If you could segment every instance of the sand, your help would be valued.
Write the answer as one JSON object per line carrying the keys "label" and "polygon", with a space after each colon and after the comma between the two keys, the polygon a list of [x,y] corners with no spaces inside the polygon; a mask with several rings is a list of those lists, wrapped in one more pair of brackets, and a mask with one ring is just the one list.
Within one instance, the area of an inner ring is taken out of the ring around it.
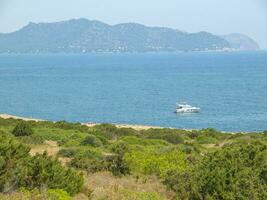
{"label": "sand", "polygon": [[[110,123],[114,125],[118,128],[131,128],[137,130],[137,131],[142,130],[147,130],[152,128],[155,129],[162,129],[165,127],[152,126],[142,125],[138,125],[122,124],[116,124]],[[89,127],[92,127],[96,125],[98,125],[101,123],[83,123],[81,124],[85,125]]]}
{"label": "sand", "polygon": [[17,116],[6,114],[0,114],[0,118],[7,119],[20,119],[26,121],[37,121],[35,122],[40,121],[45,121],[41,119],[29,118]]}
{"label": "sand", "polygon": [[[137,131],[142,130],[147,130],[152,128],[155,129],[162,129],[163,127],[154,126],[140,125],[121,124],[112,124],[114,125],[118,128],[131,128],[137,130]],[[36,121],[36,122],[40,121],[44,121],[45,120],[33,118],[23,117],[7,114],[0,114],[0,118],[7,119],[20,119],[26,121]],[[91,123],[87,122],[89,123],[82,123],[82,125],[85,125],[89,127],[92,127],[96,125],[98,125],[101,123]]]}

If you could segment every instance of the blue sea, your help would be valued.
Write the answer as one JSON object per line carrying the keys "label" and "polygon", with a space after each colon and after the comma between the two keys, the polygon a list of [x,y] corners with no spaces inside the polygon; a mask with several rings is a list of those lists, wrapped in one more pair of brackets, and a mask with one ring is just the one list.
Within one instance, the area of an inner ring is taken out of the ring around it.
{"label": "blue sea", "polygon": [[[267,52],[262,50],[257,52],[207,53],[168,53],[126,54],[95,54],[73,55],[65,54],[43,55],[0,55],[0,113],[6,113],[14,115],[52,120],[64,120],[74,122],[100,122],[149,125],[180,128],[197,129],[211,127],[224,131],[258,131],[267,130]],[[202,109],[200,113],[184,114],[174,114],[176,102],[184,101]]]}

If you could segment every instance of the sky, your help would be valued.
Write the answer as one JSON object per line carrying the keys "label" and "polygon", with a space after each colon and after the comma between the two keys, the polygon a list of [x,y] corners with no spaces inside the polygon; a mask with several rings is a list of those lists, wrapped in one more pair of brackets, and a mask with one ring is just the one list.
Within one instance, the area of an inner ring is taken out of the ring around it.
{"label": "sky", "polygon": [[53,22],[77,18],[85,18],[93,20],[99,20],[110,24],[114,24],[128,22],[132,22],[141,23],[150,26],[160,26],[169,27],[189,32],[207,31],[218,35],[222,35],[232,33],[240,33],[248,35],[258,42],[262,49],[267,49],[267,0],[130,0],[39,0],[0,0],[0,32],[11,32],[21,28],[30,22]]}

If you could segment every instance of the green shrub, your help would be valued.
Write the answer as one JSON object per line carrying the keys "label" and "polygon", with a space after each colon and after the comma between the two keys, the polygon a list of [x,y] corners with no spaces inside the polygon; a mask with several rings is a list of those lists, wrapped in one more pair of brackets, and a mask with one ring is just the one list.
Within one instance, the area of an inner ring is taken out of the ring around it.
{"label": "green shrub", "polygon": [[42,144],[44,141],[43,137],[39,135],[34,134],[30,136],[24,136],[19,138],[19,141],[25,144],[32,144],[36,145],[38,144]]}
{"label": "green shrub", "polygon": [[111,171],[114,176],[118,176],[130,174],[130,169],[128,165],[125,161],[123,155],[119,154],[115,154],[117,155],[110,155],[106,157],[105,162],[106,165],[108,170]]}
{"label": "green shrub", "polygon": [[129,145],[150,146],[150,145],[153,146],[167,146],[170,144],[166,141],[161,139],[147,139],[141,138],[134,136],[125,136],[127,137],[123,137],[122,136],[121,141],[128,144]]}
{"label": "green shrub", "polygon": [[163,182],[166,186],[177,194],[177,200],[202,200],[201,198],[196,195],[195,194],[194,192],[198,190],[195,186],[196,186],[197,182],[196,184],[193,179],[194,173],[189,169],[185,171],[183,171],[171,170],[167,171],[165,175],[161,178],[163,178]]}
{"label": "green shrub", "polygon": [[226,147],[213,153],[210,153],[201,160],[199,164],[195,165],[192,170],[187,170],[181,173],[174,171],[170,171],[166,173],[164,183],[171,189],[177,193],[178,199],[200,200],[205,199],[218,199],[222,200],[237,199],[245,200],[248,199],[267,199],[267,146],[260,143],[254,143],[250,144],[235,144]]}
{"label": "green shrub", "polygon": [[110,140],[116,138],[116,134],[117,128],[115,125],[107,124],[102,124],[94,126],[94,129],[100,131],[101,135],[107,139]]}
{"label": "green shrub", "polygon": [[28,189],[41,188],[45,187],[52,189],[63,189],[72,195],[78,192],[81,188],[83,183],[83,179],[82,175],[70,169],[67,169],[60,164],[57,160],[50,157],[45,154],[41,155],[37,155],[32,157],[29,154],[30,149],[8,135],[0,134],[0,192],[9,192],[14,190],[17,188],[24,187]]}
{"label": "green shrub", "polygon": [[95,147],[99,147],[103,145],[102,143],[96,136],[92,135],[88,135],[81,143],[83,145],[89,145]]}
{"label": "green shrub", "polygon": [[40,192],[40,190],[36,189],[32,190],[28,190],[25,188],[20,188],[19,191],[14,191],[10,193],[6,194],[7,193],[3,194],[0,193],[0,199],[3,200],[50,200],[52,199],[48,199],[47,194],[45,191]]}
{"label": "green shrub", "polygon": [[41,155],[37,155],[31,158],[30,163],[30,174],[31,180],[30,178],[28,185],[29,183],[30,188],[43,188],[44,186],[51,189],[62,189],[66,191],[71,195],[75,194],[79,192],[83,184],[83,176],[80,174],[71,169],[67,169],[62,166],[61,165],[58,160],[54,159],[50,157],[45,153]]}
{"label": "green shrub", "polygon": [[93,128],[92,128],[88,130],[88,134],[96,136],[102,143],[104,145],[108,144],[109,143],[107,138],[103,136],[102,132],[100,130]]}
{"label": "green shrub", "polygon": [[28,164],[30,160],[29,153],[30,149],[22,144],[15,140],[7,134],[0,134],[0,192],[9,192],[14,190],[18,187],[22,187],[27,186],[27,180],[28,170],[29,172]]}
{"label": "green shrub", "polygon": [[129,174],[130,174],[130,170],[128,165],[127,164],[124,159],[124,155],[129,151],[129,149],[128,145],[122,142],[120,142],[111,146],[111,151],[115,154],[107,156],[105,160],[105,163],[107,167],[107,169],[113,173],[113,175],[118,176]]}
{"label": "green shrub", "polygon": [[171,148],[179,150],[187,154],[198,153],[200,153],[200,149],[199,144],[196,144],[187,143],[183,144],[177,145]]}
{"label": "green shrub", "polygon": [[131,128],[117,128],[116,133],[116,135],[120,137],[123,136],[140,136],[140,134],[138,133],[139,132]]}
{"label": "green shrub", "polygon": [[78,155],[73,158],[70,163],[71,166],[77,169],[82,169],[87,171],[88,172],[94,173],[100,171],[106,170],[107,169],[105,161],[103,157],[96,157],[91,159],[89,158],[83,157],[80,155]]}
{"label": "green shrub", "polygon": [[200,133],[210,137],[212,137],[216,138],[220,132],[219,132],[215,129],[211,128],[208,128],[200,130]]}
{"label": "green shrub", "polygon": [[202,135],[198,137],[197,137],[196,141],[200,144],[213,144],[217,142],[218,140],[215,138],[208,136]]}
{"label": "green shrub", "polygon": [[255,143],[255,144],[231,146],[207,156],[198,168],[199,172],[196,180],[200,183],[198,186],[203,197],[208,195],[216,199],[229,199],[234,196],[239,199],[267,199],[267,181],[266,176],[267,146]]}
{"label": "green shrub", "polygon": [[62,135],[62,139],[60,139],[59,144],[61,146],[69,147],[80,146],[83,141],[85,138],[87,134],[86,133],[74,132],[68,130],[61,134]]}
{"label": "green shrub", "polygon": [[114,143],[116,144],[111,145],[111,151],[116,154],[123,155],[128,152],[129,152],[129,147],[127,143],[123,142],[119,141],[121,142]]}
{"label": "green shrub", "polygon": [[70,163],[71,166],[78,169],[83,169],[88,171],[89,172],[95,172],[100,171],[106,169],[106,164],[105,166],[104,158],[101,153],[95,150],[89,149],[76,149],[73,158]]}
{"label": "green shrub", "polygon": [[94,130],[97,131],[99,131],[101,136],[109,140],[116,139],[117,139],[123,136],[136,136],[140,135],[137,131],[131,128],[118,128],[114,125],[110,124],[102,124],[94,126]]}
{"label": "green shrub", "polygon": [[15,127],[12,132],[15,136],[28,136],[33,134],[33,131],[31,127],[27,122],[22,121],[18,123]]}
{"label": "green shrub", "polygon": [[129,166],[131,170],[132,171],[145,174],[154,174],[160,176],[164,176],[164,175],[167,171],[172,170],[182,171],[186,169],[186,161],[185,154],[182,152],[178,150],[174,150],[165,152],[159,152],[158,150],[152,149],[148,148],[150,149],[145,149],[141,151],[131,151],[130,153],[126,153],[125,158],[125,160]]}
{"label": "green shrub", "polygon": [[80,124],[82,123],[72,123],[64,121],[59,121],[57,122],[52,124],[52,127],[57,128],[63,129],[66,130],[76,130],[82,132],[87,132],[88,128],[87,126],[83,125]]}
{"label": "green shrub", "polygon": [[60,149],[58,153],[59,156],[71,158],[72,157],[76,154],[77,150],[73,148],[63,148],[65,149]]}
{"label": "green shrub", "polygon": [[145,130],[144,135],[147,137],[145,138],[156,139],[161,139],[173,144],[180,144],[184,142],[182,135],[185,132],[176,131],[178,130],[168,129],[150,129],[146,131]]}
{"label": "green shrub", "polygon": [[234,133],[236,134],[231,134],[229,138],[230,139],[234,139],[245,136],[245,134],[241,133]]}
{"label": "green shrub", "polygon": [[70,200],[72,199],[66,191],[57,189],[49,189],[47,193],[48,193],[47,195],[50,200]]}

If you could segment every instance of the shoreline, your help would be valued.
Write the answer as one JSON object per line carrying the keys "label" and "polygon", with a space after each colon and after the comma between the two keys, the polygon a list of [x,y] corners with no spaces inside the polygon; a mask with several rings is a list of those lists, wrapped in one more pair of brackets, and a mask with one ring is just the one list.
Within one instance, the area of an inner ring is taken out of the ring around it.
{"label": "shoreline", "polygon": [[12,115],[3,113],[4,114],[0,114],[0,118],[5,119],[20,119],[26,121],[34,121],[38,122],[41,121],[45,121],[45,120],[33,118],[28,117],[24,117]]}
{"label": "shoreline", "polygon": [[[138,131],[142,130],[155,129],[163,129],[167,127],[153,126],[146,125],[128,124],[120,124],[108,123],[114,125],[118,128],[130,128],[134,129]],[[4,114],[0,114],[0,118],[5,119],[20,119],[26,121],[33,121],[37,122],[46,121],[50,121],[48,120],[38,119],[34,118],[26,117],[17,116],[3,113]],[[86,126],[91,127],[102,124],[103,123],[86,122],[85,123],[81,123],[81,124]],[[173,129],[173,128],[168,127],[168,128]],[[188,129],[183,129],[186,130],[190,130]]]}
{"label": "shoreline", "polygon": [[[179,128],[169,127],[165,127],[149,125],[130,124],[125,124],[107,123],[115,126],[118,128],[131,128],[137,131],[152,129],[171,129],[184,130],[186,131],[201,130],[199,129]],[[5,119],[18,119],[26,121],[34,121],[36,122],[49,121],[56,122],[51,120],[46,120],[28,117],[24,117],[13,115],[8,114],[4,113],[0,113],[0,118]],[[252,132],[244,131],[246,132],[242,131],[238,132],[239,131],[221,131],[219,132],[226,133],[234,134],[241,133],[245,133],[243,134],[250,133],[259,133],[256,131]],[[84,125],[90,127],[103,124],[104,123],[88,122],[80,122],[81,125]],[[258,131],[261,132],[263,131]]]}

